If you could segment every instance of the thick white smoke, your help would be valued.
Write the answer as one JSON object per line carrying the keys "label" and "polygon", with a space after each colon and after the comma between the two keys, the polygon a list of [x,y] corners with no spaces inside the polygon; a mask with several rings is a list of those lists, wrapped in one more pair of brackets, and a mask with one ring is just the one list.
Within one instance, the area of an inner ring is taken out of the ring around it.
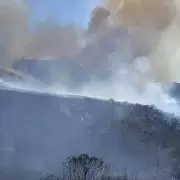
{"label": "thick white smoke", "polygon": [[[103,13],[96,13],[97,18],[93,17],[97,21],[99,17],[99,23],[90,23],[91,27],[94,25],[93,29],[98,29],[101,34],[104,33],[104,29],[99,27],[106,22],[106,19],[113,19],[113,23],[128,28],[130,38],[128,41],[128,47],[125,49],[132,58],[133,59],[131,63],[127,62],[125,66],[122,66],[122,59],[128,59],[127,56],[123,57],[124,53],[116,53],[115,58],[119,61],[120,67],[109,81],[103,84],[94,82],[83,89],[84,94],[89,94],[100,97],[113,98],[117,100],[127,101],[135,103],[150,104],[154,104],[159,108],[165,111],[177,113],[179,116],[179,107],[175,99],[169,97],[162,83],[176,82],[180,82],[179,64],[180,66],[179,51],[180,43],[179,34],[180,30],[179,1],[153,0],[152,1],[146,0],[136,0],[132,1],[128,0],[110,0],[105,2],[105,7],[110,11],[110,15],[104,13],[105,20],[101,17]],[[134,56],[134,52],[137,53],[144,54]],[[114,63],[110,58],[110,62]]]}

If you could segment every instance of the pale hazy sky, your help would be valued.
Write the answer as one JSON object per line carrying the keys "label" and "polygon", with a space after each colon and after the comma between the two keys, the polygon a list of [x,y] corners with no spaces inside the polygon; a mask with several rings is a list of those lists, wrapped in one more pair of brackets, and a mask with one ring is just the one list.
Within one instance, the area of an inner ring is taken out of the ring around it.
{"label": "pale hazy sky", "polygon": [[40,21],[44,19],[45,19],[46,16],[50,15],[54,15],[58,17],[59,21],[63,24],[70,23],[74,23],[79,24],[85,26],[87,25],[89,18],[89,16],[93,8],[98,4],[98,0],[26,0],[29,5],[30,5],[32,14],[32,22],[36,21]]}

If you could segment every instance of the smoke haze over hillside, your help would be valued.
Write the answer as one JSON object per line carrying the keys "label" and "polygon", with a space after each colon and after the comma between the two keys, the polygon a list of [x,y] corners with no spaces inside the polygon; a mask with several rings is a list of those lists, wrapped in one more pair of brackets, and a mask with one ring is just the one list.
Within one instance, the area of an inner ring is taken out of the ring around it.
{"label": "smoke haze over hillside", "polygon": [[[179,81],[179,73],[178,68],[179,62],[178,58],[179,36],[179,24],[180,20],[179,15],[179,2],[163,0],[154,0],[150,1],[146,0],[141,1],[137,0],[132,1],[128,0],[112,0],[104,2],[104,6],[108,9],[106,10],[102,8],[95,8],[89,25],[90,28],[98,28],[98,31],[95,31],[96,37],[94,41],[96,48],[95,52],[100,57],[95,59],[95,67],[98,61],[103,61],[103,54],[105,54],[106,58],[115,52],[118,52],[118,48],[115,49],[111,48],[111,44],[106,41],[106,48],[101,48],[99,42],[105,40],[105,39],[113,41],[114,45],[118,47],[115,41],[120,35],[113,32],[116,27],[111,27],[105,23],[109,17],[114,18],[113,23],[126,28],[127,32],[126,36],[130,37],[125,39],[121,38],[124,46],[123,52],[116,57],[120,63],[122,58],[125,51],[132,55],[133,62],[140,57],[137,57],[142,54],[148,58],[152,72],[153,79],[159,81]],[[75,59],[80,52],[83,52],[82,45],[82,41],[88,43],[87,37],[83,35],[86,30],[74,25],[65,27],[61,27],[55,19],[49,18],[44,23],[40,24],[36,27],[37,31],[33,33],[29,31],[28,26],[31,14],[25,1],[1,0],[0,5],[0,20],[1,27],[0,31],[1,43],[1,67],[6,67],[10,65],[12,61],[27,56],[31,58],[44,58],[49,57],[53,59],[59,59],[65,56],[70,56]],[[84,58],[86,59],[81,61],[93,61],[92,59]],[[91,56],[94,52],[91,54],[85,54],[85,56]],[[109,66],[114,63],[110,61]],[[103,66],[102,62],[99,66]]]}
{"label": "smoke haze over hillside", "polygon": [[[4,89],[0,94],[2,106],[1,110],[3,125],[1,129],[6,143],[15,148],[14,158],[24,166],[23,160],[27,158],[26,165],[35,169],[49,168],[55,162],[61,160],[65,157],[81,151],[93,152],[97,155],[103,156],[112,163],[119,166],[119,162],[124,166],[137,173],[142,165],[151,164],[150,167],[145,167],[144,174],[146,180],[152,176],[155,168],[154,162],[158,159],[164,168],[169,167],[168,152],[161,150],[157,152],[157,144],[141,146],[141,135],[144,136],[145,131],[139,136],[134,136],[139,119],[152,120],[152,130],[158,124],[159,116],[155,117],[158,111],[154,111],[148,106],[144,108],[140,105],[130,105],[130,103],[147,105],[152,104],[163,111],[180,116],[180,109],[178,100],[169,95],[170,82],[180,82],[179,66],[180,62],[180,22],[179,11],[180,3],[176,0],[102,0],[97,7],[93,9],[87,29],[77,24],[63,26],[54,16],[48,16],[44,22],[38,23],[32,32],[29,27],[31,13],[26,1],[10,0],[0,0],[0,68],[7,68],[13,66],[16,60],[23,59],[18,63],[27,60],[24,66],[30,69],[33,61],[33,67],[37,65],[36,74],[33,70],[29,75],[22,72],[22,76],[37,74],[37,77],[46,74],[52,83],[48,87],[41,82],[37,85],[29,83],[28,79],[24,78],[26,82],[0,79],[0,84]],[[128,102],[125,109],[123,104],[115,108],[116,102],[95,100],[91,98],[69,97],[71,95],[77,95]],[[129,120],[129,116],[135,126],[133,133],[127,122],[127,129],[120,129],[114,121],[121,122],[121,119]],[[25,149],[30,155],[33,151],[34,156],[21,154],[21,144],[29,145]],[[158,134],[154,139],[158,139],[164,127],[164,123],[157,127]],[[50,62],[54,63],[50,68],[43,71],[41,67],[49,66]],[[21,140],[18,145],[14,145],[14,139]],[[165,121],[172,121],[168,113]],[[32,91],[39,91],[40,93],[33,92],[23,93],[27,90]],[[161,117],[163,122],[166,113],[162,113]],[[69,80],[69,76],[73,76],[75,82]],[[110,134],[106,133],[104,128],[110,129]],[[71,83],[70,88],[63,84]],[[94,131],[89,131],[89,127],[93,127]],[[161,155],[161,159],[157,158],[156,154]],[[102,130],[105,135],[101,139]],[[79,88],[74,88],[75,83]],[[132,152],[138,152],[138,156]],[[62,63],[58,65],[57,61]],[[49,69],[54,72],[50,73]],[[63,97],[62,94],[68,95]]]}
{"label": "smoke haze over hillside", "polygon": [[[100,2],[102,6],[96,7],[92,12],[88,29],[84,29],[78,25],[60,26],[56,18],[52,17],[47,17],[46,21],[38,24],[35,31],[30,31],[28,27],[31,15],[28,6],[25,1],[0,0],[0,7],[0,67],[4,68],[10,67],[15,60],[25,57],[45,60],[46,59],[60,59],[68,56],[78,63],[89,72],[95,75],[90,81],[86,82],[78,93],[89,96],[96,96],[104,98],[113,98],[117,100],[125,100],[133,102],[137,101],[143,103],[162,103],[172,101],[164,91],[166,91],[159,85],[153,82],[165,83],[174,81],[179,82],[180,77],[179,70],[179,48],[180,44],[179,33],[179,5],[178,1],[156,0],[142,0],[144,1],[136,0],[132,1],[128,0],[113,0]],[[101,76],[109,76],[108,80],[99,81],[96,77],[97,74],[102,74]],[[58,82],[51,90],[60,93]],[[97,91],[97,87],[101,87],[102,91]],[[157,100],[160,95],[164,97]]]}

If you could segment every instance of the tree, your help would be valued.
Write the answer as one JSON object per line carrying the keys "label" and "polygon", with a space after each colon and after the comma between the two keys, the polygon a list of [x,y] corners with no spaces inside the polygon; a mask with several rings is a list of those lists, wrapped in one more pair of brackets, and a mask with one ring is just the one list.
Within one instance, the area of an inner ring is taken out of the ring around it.
{"label": "tree", "polygon": [[73,156],[69,157],[67,161],[64,163],[63,164],[63,168],[60,176],[55,176],[51,174],[47,175],[44,180],[89,180],[100,179],[104,179],[104,177],[108,177],[108,175],[110,172],[110,168],[106,165],[102,159],[93,156],[91,157],[87,154],[81,154],[78,156]]}
{"label": "tree", "polygon": [[69,160],[64,164],[63,175],[65,178],[66,179],[74,179],[85,180],[98,179],[103,176],[108,174],[109,170],[108,166],[106,165],[105,164],[102,159],[94,157],[94,156],[91,157],[87,154],[81,154],[78,156],[73,156],[67,159]]}

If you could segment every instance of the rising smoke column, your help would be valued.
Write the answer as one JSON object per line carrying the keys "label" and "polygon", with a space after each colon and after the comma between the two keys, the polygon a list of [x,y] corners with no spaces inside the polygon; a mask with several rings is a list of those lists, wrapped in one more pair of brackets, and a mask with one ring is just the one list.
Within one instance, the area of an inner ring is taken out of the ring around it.
{"label": "rising smoke column", "polygon": [[[117,17],[116,22],[122,25],[126,25],[134,36],[133,46],[137,45],[141,48],[149,44],[150,53],[146,55],[149,60],[151,67],[155,76],[155,80],[160,82],[165,81],[180,81],[180,76],[178,68],[180,64],[179,61],[179,50],[180,45],[179,36],[179,21],[180,23],[179,14],[179,1],[155,0],[109,0],[105,2],[106,8],[110,10],[112,14],[113,14]],[[145,41],[139,41],[142,36],[146,36]]]}
{"label": "rising smoke column", "polygon": [[[85,61],[84,64],[91,68],[98,67],[97,71],[101,72],[101,69],[114,67],[112,77],[102,83],[93,79],[93,80],[83,87],[81,94],[88,96],[107,98],[113,98],[117,100],[145,104],[154,104],[159,108],[165,111],[175,112],[176,110],[179,114],[179,107],[174,99],[169,96],[165,88],[161,86],[161,82],[174,81],[178,81],[171,77],[173,73],[178,66],[174,65],[175,68],[171,68],[172,62],[168,57],[172,58],[172,52],[176,51],[178,44],[175,43],[168,51],[169,41],[170,39],[172,44],[177,41],[175,38],[170,38],[179,32],[173,30],[177,21],[178,13],[177,4],[171,1],[154,0],[150,2],[146,0],[139,1],[119,0],[110,0],[105,2],[104,6],[96,8],[92,13],[92,18],[90,19],[88,32],[90,32],[90,40],[89,44],[87,43],[86,49],[90,48],[83,54],[82,62]],[[101,89],[101,91],[97,91],[97,89]],[[170,106],[174,103],[174,107]]]}
{"label": "rising smoke column", "polygon": [[22,2],[24,1],[16,0],[17,1],[9,0],[1,0],[0,3],[0,68],[6,68],[11,66],[13,62],[17,59],[22,58],[24,52],[24,48],[27,41],[28,27],[28,10],[27,6]]}

